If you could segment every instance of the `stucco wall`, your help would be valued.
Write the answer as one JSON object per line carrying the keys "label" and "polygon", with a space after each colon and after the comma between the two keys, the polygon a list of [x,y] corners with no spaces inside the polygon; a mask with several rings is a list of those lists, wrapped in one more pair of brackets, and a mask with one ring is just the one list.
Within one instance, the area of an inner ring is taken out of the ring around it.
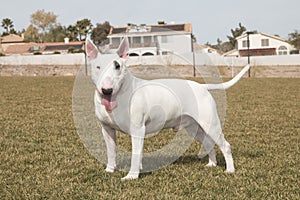
{"label": "stucco wall", "polygon": [[[84,54],[60,54],[58,55],[46,55],[24,56],[14,55],[16,56],[8,56],[0,57],[0,65],[14,65],[18,66],[35,65],[54,65],[58,66],[75,65],[84,65],[85,61]],[[128,65],[189,65],[193,64],[193,53],[186,53],[184,54],[171,55],[157,56],[148,56],[130,57],[128,60]],[[195,63],[198,65],[211,65],[222,66],[226,65],[231,66],[244,66],[247,62],[247,57],[223,57],[216,54],[195,53]],[[252,65],[259,66],[286,66],[291,65],[296,66],[300,66],[300,55],[284,55],[280,56],[256,56],[250,58]]]}
{"label": "stucco wall", "polygon": [[65,54],[45,55],[30,55],[26,56],[16,55],[6,56],[0,57],[0,65],[77,65],[84,64],[84,55],[85,54],[82,53],[78,54]]}

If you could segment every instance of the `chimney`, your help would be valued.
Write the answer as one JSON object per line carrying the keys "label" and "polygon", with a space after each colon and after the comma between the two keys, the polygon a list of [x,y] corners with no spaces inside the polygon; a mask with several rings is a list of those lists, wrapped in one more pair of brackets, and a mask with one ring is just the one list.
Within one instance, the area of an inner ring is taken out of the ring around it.
{"label": "chimney", "polygon": [[65,38],[64,39],[64,43],[67,44],[69,43],[69,38],[67,37]]}

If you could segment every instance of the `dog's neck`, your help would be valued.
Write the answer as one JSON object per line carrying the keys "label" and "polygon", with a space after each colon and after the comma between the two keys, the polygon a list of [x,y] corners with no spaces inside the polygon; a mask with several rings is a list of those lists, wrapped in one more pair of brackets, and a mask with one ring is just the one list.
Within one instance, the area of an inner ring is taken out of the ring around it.
{"label": "dog's neck", "polygon": [[135,89],[138,82],[142,81],[142,80],[134,76],[128,68],[127,67],[126,72],[124,78],[124,82],[122,84],[122,89],[121,87],[122,93],[124,92],[127,93],[127,94],[132,92]]}

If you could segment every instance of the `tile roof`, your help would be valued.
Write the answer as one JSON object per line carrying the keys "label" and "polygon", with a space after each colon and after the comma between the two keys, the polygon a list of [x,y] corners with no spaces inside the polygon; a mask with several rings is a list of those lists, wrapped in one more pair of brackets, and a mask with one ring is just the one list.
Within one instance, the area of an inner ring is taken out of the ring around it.
{"label": "tile roof", "polygon": [[33,47],[37,47],[38,51],[42,52],[46,51],[48,52],[61,51],[66,51],[71,47],[75,48],[76,49],[82,49],[84,44],[84,42],[72,42],[68,43],[60,42],[57,42],[53,43],[30,43],[14,44],[8,45],[8,46],[4,52],[6,55],[17,54],[30,54],[33,52],[32,49]]}
{"label": "tile roof", "polygon": [[18,35],[14,34],[9,34],[9,35],[1,37],[1,43],[19,43],[24,42],[24,39]]}
{"label": "tile roof", "polygon": [[192,33],[192,25],[189,23],[183,23],[181,24],[168,24],[148,25],[142,25],[138,26],[132,25],[120,27],[111,27],[110,31],[109,36],[114,35],[127,33],[128,34],[132,33],[133,34],[145,34],[149,33],[154,34],[152,33],[160,34],[158,33],[177,32]]}
{"label": "tile roof", "polygon": [[[273,35],[271,35],[266,33],[260,32],[256,32],[258,33],[253,33],[255,34],[253,35],[258,34],[271,38],[285,42],[287,42],[287,40],[283,38]],[[247,37],[247,34],[246,33],[236,38],[236,40],[237,40]]]}
{"label": "tile roof", "polygon": [[23,44],[15,44],[9,45],[5,51],[3,52],[7,55],[16,54],[27,54],[31,52],[29,51],[31,47],[36,45],[36,43],[25,43]]}
{"label": "tile roof", "polygon": [[59,42],[55,43],[44,43],[43,46],[44,47],[43,51],[61,51],[68,50],[70,48],[81,49],[83,48],[83,44],[85,43],[81,42],[74,42],[66,43],[62,42]]}

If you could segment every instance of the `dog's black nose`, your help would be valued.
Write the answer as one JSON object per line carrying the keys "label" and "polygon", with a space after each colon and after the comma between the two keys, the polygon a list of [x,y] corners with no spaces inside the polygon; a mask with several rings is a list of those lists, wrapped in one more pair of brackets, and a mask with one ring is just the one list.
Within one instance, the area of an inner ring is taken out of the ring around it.
{"label": "dog's black nose", "polygon": [[113,89],[112,88],[106,89],[102,88],[102,93],[105,95],[111,95],[113,91]]}

